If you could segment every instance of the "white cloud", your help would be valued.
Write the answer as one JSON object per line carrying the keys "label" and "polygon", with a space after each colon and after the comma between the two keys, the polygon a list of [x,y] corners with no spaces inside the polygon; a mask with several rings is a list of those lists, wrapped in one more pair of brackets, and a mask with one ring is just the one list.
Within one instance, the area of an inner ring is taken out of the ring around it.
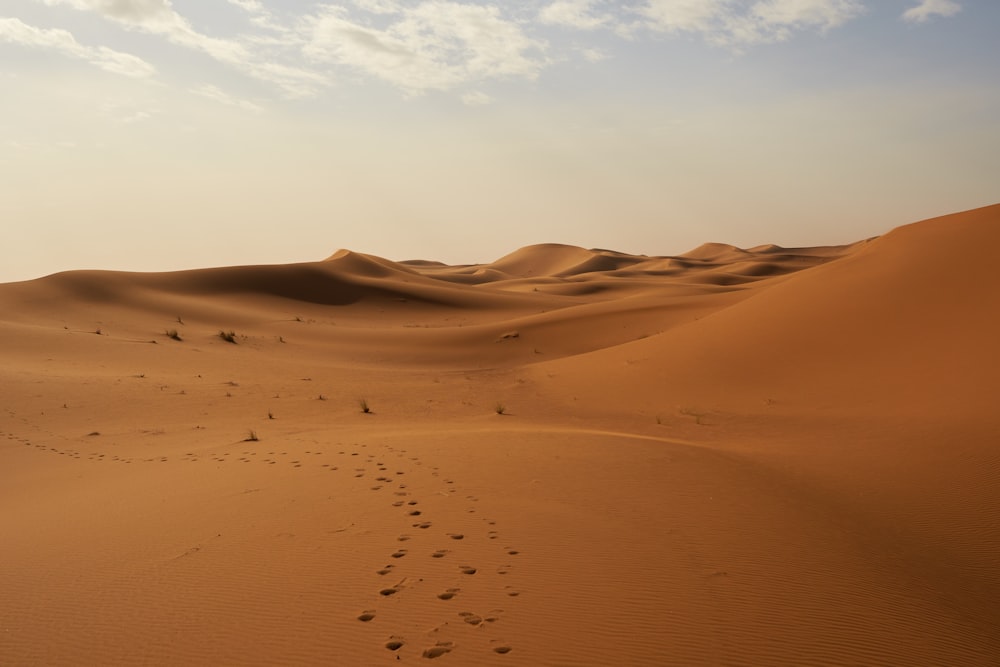
{"label": "white cloud", "polygon": [[[170,0],[41,0],[48,5],[66,5],[82,11],[95,12],[128,28],[162,36],[174,44],[202,52],[221,62],[234,67],[255,78],[276,85],[291,97],[307,97],[315,94],[319,87],[326,84],[326,78],[316,73],[296,67],[261,61],[240,42],[212,37],[195,30],[187,20],[174,10]],[[258,6],[253,0],[238,0],[234,3],[245,8]]]}
{"label": "white cloud", "polygon": [[256,113],[262,112],[263,108],[252,102],[234,97],[230,95],[214,85],[206,84],[190,90],[192,93],[228,106],[231,106]]}
{"label": "white cloud", "polygon": [[[356,21],[342,8],[328,6],[324,13],[313,18],[309,43],[304,48],[304,53],[310,58],[349,66],[393,84],[412,94],[433,90],[448,90],[462,84],[490,79],[516,77],[534,80],[544,64],[541,54],[546,45],[529,37],[518,24],[503,18],[496,7],[432,0],[393,13],[387,27],[380,28]],[[383,2],[363,4],[384,9],[389,6]]]}
{"label": "white cloud", "polygon": [[719,23],[721,18],[725,16],[728,6],[733,5],[732,0],[647,0],[644,6],[638,7],[638,13],[645,18],[648,26],[667,32],[687,31],[702,32],[709,32]]}
{"label": "white cloud", "polygon": [[612,22],[612,17],[607,14],[593,14],[594,0],[557,0],[544,7],[539,13],[539,20],[545,24],[560,25],[578,29],[591,30],[608,25]]}
{"label": "white cloud", "polygon": [[584,48],[579,50],[584,59],[592,63],[597,63],[609,59],[610,57],[606,52],[600,49],[592,48]]}
{"label": "white cloud", "polygon": [[242,9],[250,13],[265,13],[265,7],[257,0],[228,0],[229,3]]}
{"label": "white cloud", "polygon": [[401,3],[397,0],[353,0],[353,5],[364,11],[375,14],[393,14],[401,11],[402,7]]}
{"label": "white cloud", "polygon": [[925,22],[934,16],[950,17],[961,11],[961,5],[954,0],[922,0],[919,4],[905,11],[901,17],[908,22]]}
{"label": "white cloud", "polygon": [[47,6],[66,5],[81,11],[92,11],[125,24],[140,26],[153,31],[164,31],[180,25],[186,25],[186,21],[173,10],[170,0],[42,0]]}
{"label": "white cloud", "polygon": [[468,106],[483,106],[492,103],[493,99],[488,95],[479,91],[474,91],[464,94],[461,98],[463,103]]}
{"label": "white cloud", "polygon": [[80,44],[70,32],[60,29],[44,29],[28,25],[15,18],[0,18],[0,40],[24,46],[54,50],[63,54],[83,60],[110,72],[135,78],[144,78],[152,76],[156,68],[140,58],[102,46],[93,47]]}
{"label": "white cloud", "polygon": [[865,9],[861,0],[757,0],[753,2],[745,0],[646,0],[646,4],[637,9],[647,28],[669,33],[684,32],[701,33],[709,42],[733,47],[776,42],[788,39],[795,31],[810,30],[824,31],[840,26],[864,13]]}

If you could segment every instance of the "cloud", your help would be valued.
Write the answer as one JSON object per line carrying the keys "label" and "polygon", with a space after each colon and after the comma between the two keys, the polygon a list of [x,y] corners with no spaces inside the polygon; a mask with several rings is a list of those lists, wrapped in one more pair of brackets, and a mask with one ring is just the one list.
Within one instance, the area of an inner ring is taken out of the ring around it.
{"label": "cloud", "polygon": [[462,95],[461,99],[464,104],[468,106],[484,106],[492,103],[493,99],[488,95],[479,91],[474,91]]}
{"label": "cloud", "polygon": [[28,25],[15,18],[0,18],[0,40],[24,46],[54,50],[68,56],[78,58],[107,71],[134,78],[145,78],[155,75],[155,68],[141,58],[102,46],[93,47],[80,44],[70,32],[60,29],[44,29]]}
{"label": "cloud", "polygon": [[592,13],[594,0],[558,0],[547,5],[539,13],[538,18],[544,24],[559,25],[578,29],[591,30],[608,25],[614,20],[607,14],[600,14],[596,15]]}
{"label": "cloud", "polygon": [[865,9],[861,0],[758,0],[751,2],[744,0],[647,0],[637,11],[645,28],[668,33],[690,32],[702,34],[709,42],[725,46],[736,47],[785,41],[796,31],[811,30],[824,31],[838,27],[864,13]]}
{"label": "cloud", "polygon": [[192,93],[228,106],[236,107],[250,112],[259,113],[263,112],[263,108],[252,102],[234,97],[230,95],[214,85],[206,84],[190,90]]}
{"label": "cloud", "polygon": [[927,22],[933,16],[951,17],[961,11],[961,5],[954,0],[922,0],[919,4],[905,11],[902,16],[905,21],[917,23]]}
{"label": "cloud", "polygon": [[[319,88],[327,83],[326,78],[317,73],[293,66],[261,61],[239,41],[212,37],[195,30],[187,20],[174,10],[170,0],[42,0],[47,6],[64,5],[83,11],[94,12],[127,28],[161,36],[176,45],[203,52],[214,59],[238,69],[250,76],[277,86],[290,97],[307,97],[316,94]],[[236,0],[234,4],[249,10],[260,5],[253,0]]]}
{"label": "cloud", "polygon": [[399,12],[402,8],[401,3],[396,0],[353,0],[354,6],[364,11],[375,14],[393,14]]}
{"label": "cloud", "polygon": [[392,9],[393,3],[369,0],[358,4],[373,8],[382,16],[389,17],[386,27],[377,27],[354,19],[342,7],[327,7],[323,13],[312,18],[310,39],[302,51],[311,59],[345,65],[388,82],[413,95],[432,90],[449,90],[466,83],[505,78],[535,79],[544,64],[542,56],[546,44],[528,37],[519,24],[502,17],[496,7],[435,0],[425,1],[404,9]]}
{"label": "cloud", "polygon": [[257,0],[228,0],[229,3],[242,9],[250,13],[265,13],[266,11],[263,5]]}

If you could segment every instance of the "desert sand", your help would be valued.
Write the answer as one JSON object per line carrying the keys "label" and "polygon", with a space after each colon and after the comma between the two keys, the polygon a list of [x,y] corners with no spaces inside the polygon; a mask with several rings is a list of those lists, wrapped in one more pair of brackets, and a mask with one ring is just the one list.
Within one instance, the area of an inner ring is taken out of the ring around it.
{"label": "desert sand", "polygon": [[430,261],[393,261],[345,250],[313,263],[150,273],[74,271],[0,287],[0,665],[390,665],[975,665],[1000,665],[1000,236],[1000,204],[901,227],[880,237],[838,247],[742,249],[714,242],[674,257],[650,257],[552,244],[526,247],[486,265],[448,266]]}

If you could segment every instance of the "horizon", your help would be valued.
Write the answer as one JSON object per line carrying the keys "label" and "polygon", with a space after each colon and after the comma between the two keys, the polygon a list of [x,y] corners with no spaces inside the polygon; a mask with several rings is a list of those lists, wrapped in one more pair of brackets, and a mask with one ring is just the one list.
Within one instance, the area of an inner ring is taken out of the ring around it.
{"label": "horizon", "polygon": [[769,243],[790,247],[850,244],[916,221],[995,204],[1000,171],[1000,93],[997,88],[999,5],[981,0],[812,0],[789,2],[639,0],[627,4],[585,0],[509,4],[376,0],[311,4],[254,0],[109,2],[105,0],[12,0],[0,16],[0,75],[7,101],[0,111],[0,217],[8,223],[0,270],[3,284],[76,269],[152,271],[319,261],[338,247],[399,261],[422,259],[454,264],[487,263],[526,245],[557,243],[636,254],[677,255],[710,241],[746,248]]}

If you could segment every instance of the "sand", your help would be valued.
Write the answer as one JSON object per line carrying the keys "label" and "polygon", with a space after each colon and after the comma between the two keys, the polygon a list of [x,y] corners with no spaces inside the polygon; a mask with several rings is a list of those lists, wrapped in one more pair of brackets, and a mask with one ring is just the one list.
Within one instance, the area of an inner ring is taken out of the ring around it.
{"label": "sand", "polygon": [[526,247],[487,265],[449,266],[430,261],[395,262],[346,250],[314,263],[161,273],[69,272],[0,287],[0,665],[448,664],[457,665],[1000,665],[1000,273],[1000,205],[907,225],[878,238],[838,247],[742,249],[714,242],[675,257],[649,257],[551,244]]}

